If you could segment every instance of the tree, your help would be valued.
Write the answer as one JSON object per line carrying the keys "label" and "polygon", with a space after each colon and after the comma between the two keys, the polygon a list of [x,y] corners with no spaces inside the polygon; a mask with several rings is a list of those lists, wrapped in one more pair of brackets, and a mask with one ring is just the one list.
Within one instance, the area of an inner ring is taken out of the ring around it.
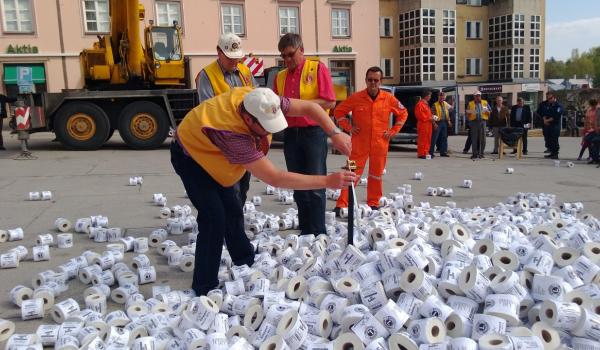
{"label": "tree", "polygon": [[558,79],[565,78],[565,63],[561,61],[557,61],[554,57],[551,57],[550,59],[545,62],[545,73],[546,79]]}

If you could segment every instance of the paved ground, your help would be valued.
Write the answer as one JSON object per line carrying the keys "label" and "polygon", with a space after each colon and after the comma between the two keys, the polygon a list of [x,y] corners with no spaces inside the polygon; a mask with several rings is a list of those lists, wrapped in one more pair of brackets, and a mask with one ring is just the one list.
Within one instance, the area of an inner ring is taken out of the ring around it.
{"label": "paved ground", "polygon": [[[109,217],[111,227],[123,227],[128,235],[146,235],[153,229],[165,225],[157,216],[159,209],[151,204],[152,193],[162,192],[168,197],[169,205],[188,203],[179,179],[174,173],[169,162],[168,144],[156,151],[132,151],[126,148],[117,134],[102,150],[91,152],[64,151],[60,144],[53,142],[51,134],[37,134],[32,136],[31,149],[38,160],[12,160],[18,153],[18,142],[4,131],[7,151],[0,151],[0,229],[22,227],[25,231],[25,241],[0,243],[0,253],[20,244],[30,248],[34,243],[38,233],[55,232],[52,225],[57,217],[64,217],[74,221],[78,218],[101,214]],[[414,146],[394,147],[389,157],[384,183],[386,193],[405,183],[412,184],[415,201],[430,201],[434,204],[443,204],[448,199],[425,197],[425,189],[429,186],[453,187],[455,192],[453,200],[461,207],[490,206],[519,191],[555,193],[560,201],[582,201],[586,211],[600,216],[600,169],[578,162],[574,168],[564,167],[566,161],[573,160],[579,150],[579,138],[561,138],[563,165],[557,169],[552,161],[543,159],[543,141],[538,138],[530,139],[530,155],[525,160],[517,161],[510,155],[504,160],[487,159],[474,162],[461,153],[464,137],[450,137],[450,146],[454,153],[452,157],[423,160],[416,159]],[[20,322],[20,310],[9,302],[8,293],[15,284],[30,285],[32,278],[41,271],[55,267],[87,249],[103,252],[105,244],[95,243],[82,235],[75,235],[75,248],[67,250],[51,249],[52,259],[48,262],[23,261],[18,269],[0,270],[0,317],[17,322],[17,332],[34,332],[42,320]],[[181,289],[189,287],[191,276],[168,267],[165,259],[152,251],[148,254],[156,263],[159,281]],[[52,201],[31,202],[25,200],[29,191],[51,190],[55,196]],[[73,297],[83,305],[82,293],[85,288],[79,281],[74,281],[60,298]],[[264,196],[262,210],[277,213],[287,209],[272,198]],[[144,177],[144,184],[141,190],[127,186],[129,176],[140,175]],[[332,171],[344,164],[343,156],[329,156],[329,166]],[[283,156],[280,147],[271,151],[269,155],[279,166],[283,165]],[[266,185],[259,182],[252,182],[250,194],[260,194]],[[458,186],[467,178],[473,180],[473,189],[463,189]],[[424,173],[424,181],[410,180],[416,170]],[[141,289],[148,298],[152,288],[148,285]],[[516,170],[512,175],[503,174],[508,166]],[[364,201],[364,187],[359,187],[358,196]],[[42,322],[53,323],[47,316]],[[494,142],[488,139],[488,148]],[[128,253],[126,261],[132,258]],[[333,207],[333,201],[327,205]]]}

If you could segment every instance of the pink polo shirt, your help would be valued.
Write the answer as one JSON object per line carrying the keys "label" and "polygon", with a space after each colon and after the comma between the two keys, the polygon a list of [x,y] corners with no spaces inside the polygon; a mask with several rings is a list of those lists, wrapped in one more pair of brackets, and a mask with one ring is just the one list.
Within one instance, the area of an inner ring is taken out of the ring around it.
{"label": "pink polo shirt", "polygon": [[[317,74],[317,79],[319,98],[329,101],[335,101],[336,99],[332,81],[328,68],[323,63],[319,62]],[[306,60],[293,71],[289,70],[286,78],[283,96],[290,98],[300,99],[300,84],[303,68]],[[288,127],[300,127],[317,126],[318,124],[305,115],[304,117],[285,117],[288,123]],[[278,94],[277,80],[275,80],[273,88],[274,92]]]}

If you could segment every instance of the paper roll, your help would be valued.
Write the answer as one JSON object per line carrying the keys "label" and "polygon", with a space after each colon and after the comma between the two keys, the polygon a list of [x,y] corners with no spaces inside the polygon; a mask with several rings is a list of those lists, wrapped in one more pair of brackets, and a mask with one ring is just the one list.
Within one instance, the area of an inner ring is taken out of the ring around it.
{"label": "paper roll", "polygon": [[72,227],[72,225],[70,221],[64,218],[57,218],[54,224],[56,229],[61,232],[68,232]]}
{"label": "paper roll", "polygon": [[496,334],[502,335],[506,333],[506,320],[502,318],[490,315],[480,314],[475,314],[473,318],[473,325],[471,339],[478,340],[485,335]]}
{"label": "paper roll", "polygon": [[490,294],[485,298],[484,310],[484,314],[496,316],[505,319],[509,325],[516,326],[520,324],[519,314],[520,300],[518,297],[508,294]]}
{"label": "paper roll", "polygon": [[73,247],[73,237],[71,233],[62,233],[57,235],[57,247],[60,249],[64,249]]}
{"label": "paper roll", "polygon": [[285,341],[282,336],[278,335],[274,335],[268,338],[267,338],[263,344],[261,344],[259,350],[281,350],[290,349],[286,342]]}
{"label": "paper roll", "polygon": [[289,310],[282,318],[278,324],[276,331],[277,335],[282,336],[286,343],[289,345],[290,349],[296,349],[300,348],[302,344],[304,344],[308,334],[308,328],[299,315],[297,311],[293,310]]}
{"label": "paper roll", "polygon": [[423,318],[425,319],[412,320],[408,326],[407,331],[411,336],[414,341],[418,344],[427,344],[440,343],[445,339],[446,335],[446,328],[443,322],[438,318]]}
{"label": "paper roll", "polygon": [[305,295],[308,285],[306,279],[302,276],[296,276],[291,278],[288,283],[286,289],[286,296],[290,299],[296,300],[300,298]]}
{"label": "paper roll", "polygon": [[506,250],[500,250],[492,255],[491,259],[494,266],[500,267],[505,270],[516,271],[519,267],[520,262],[518,257],[516,254]]}
{"label": "paper roll", "polygon": [[5,230],[0,229],[0,243],[4,243],[4,242],[8,241],[8,232]]}
{"label": "paper roll", "polygon": [[491,282],[478,270],[476,266],[472,265],[463,270],[459,277],[459,287],[465,294],[468,297],[479,303],[484,302],[486,297],[488,293],[488,288]]}
{"label": "paper roll", "polygon": [[10,298],[12,303],[20,307],[23,301],[26,300],[31,299],[33,295],[33,290],[30,288],[22,285],[18,285],[12,288],[10,292]]}
{"label": "paper roll", "polygon": [[580,306],[574,303],[566,302],[561,302],[550,300],[545,300],[541,306],[539,316],[541,320],[550,326],[557,329],[569,331],[573,330],[580,320],[582,316],[582,311]]}
{"label": "paper roll", "polygon": [[192,299],[193,303],[191,310],[190,310],[195,318],[195,322],[198,328],[202,330],[208,330],[212,324],[216,316],[219,312],[219,308],[212,300],[205,296],[202,296]]}
{"label": "paper roll", "polygon": [[[36,334],[40,341],[42,345],[47,347],[54,346],[58,338],[58,336],[60,325],[39,325],[36,331]],[[2,341],[1,336],[0,341]]]}
{"label": "paper roll", "polygon": [[333,342],[333,349],[336,350],[352,349],[357,350],[364,350],[364,346],[360,338],[355,335],[357,334],[351,333],[341,333]]}
{"label": "paper roll", "polygon": [[13,251],[13,252],[8,253],[4,254],[0,254],[0,267],[1,269],[12,268],[17,268],[19,265],[19,258],[17,253]]}
{"label": "paper roll", "polygon": [[40,297],[36,299],[32,299],[24,300],[21,305],[21,318],[23,321],[40,318],[44,318],[44,301]]}
{"label": "paper roll", "polygon": [[152,266],[148,266],[146,267],[142,267],[138,269],[139,284],[143,284],[152,283],[156,281],[156,272],[154,267]]}
{"label": "paper roll", "polygon": [[400,331],[405,324],[408,320],[410,316],[402,309],[395,303],[391,300],[387,300],[389,301],[380,309],[379,309],[375,315],[375,317],[386,329],[390,334]]}
{"label": "paper roll", "polygon": [[390,350],[416,350],[420,347],[412,340],[408,333],[404,332],[398,332],[400,333],[395,333],[391,335],[388,339],[388,345]]}
{"label": "paper roll", "polygon": [[571,338],[571,343],[573,350],[600,350],[600,343],[596,341],[589,339],[582,338],[576,337]]}
{"label": "paper roll", "polygon": [[453,337],[471,337],[472,331],[473,326],[470,320],[456,313],[453,313],[446,319],[445,324],[448,336]]}
{"label": "paper roll", "polygon": [[533,324],[531,329],[535,336],[539,338],[542,342],[543,346],[545,350],[549,350],[558,349],[561,344],[560,334],[554,329],[545,323],[543,322],[537,322]]}
{"label": "paper roll", "polygon": [[359,297],[359,293],[360,287],[359,283],[353,278],[348,276],[346,276],[336,280],[333,284],[333,289],[337,292],[342,296],[346,298],[350,301],[357,301]]}
{"label": "paper roll", "polygon": [[582,252],[588,259],[596,263],[596,264],[600,263],[600,242],[586,242],[583,247]]}
{"label": "paper roll", "polygon": [[32,253],[33,261],[37,262],[40,261],[46,261],[50,260],[50,253],[49,246],[47,245],[43,245],[39,246],[36,246],[32,247]]}
{"label": "paper roll", "polygon": [[103,315],[106,314],[107,308],[107,304],[106,297],[108,297],[104,294],[90,294],[92,295],[88,295],[85,299],[85,304],[87,309],[97,312]]}
{"label": "paper roll", "polygon": [[449,226],[443,223],[433,223],[429,230],[429,237],[431,242],[437,245],[441,245],[444,241],[449,239],[451,237],[452,233]]}
{"label": "paper roll", "polygon": [[70,298],[56,304],[52,307],[51,314],[53,320],[57,323],[63,323],[67,318],[75,313],[80,311],[79,305],[74,299]]}
{"label": "paper roll", "polygon": [[54,305],[55,298],[54,291],[50,288],[46,286],[41,286],[43,287],[36,288],[33,292],[32,298],[40,298],[43,300],[44,304],[44,310],[50,310]]}
{"label": "paper roll", "polygon": [[400,281],[400,285],[405,291],[410,293],[419,299],[424,300],[428,296],[436,293],[435,287],[423,271],[416,267],[409,267],[402,273]]}
{"label": "paper roll", "polygon": [[480,350],[512,350],[513,346],[508,337],[504,335],[498,334],[486,334],[480,338],[478,342]]}
{"label": "paper roll", "polygon": [[372,314],[367,312],[363,316],[360,321],[351,327],[352,331],[360,338],[363,343],[368,345],[376,339],[381,337],[386,338],[389,336],[389,332],[387,330]]}
{"label": "paper roll", "polygon": [[259,305],[254,305],[249,307],[246,312],[243,319],[243,326],[254,331],[258,329],[263,321],[265,315],[261,306]]}
{"label": "paper roll", "polygon": [[448,350],[478,350],[478,343],[471,339],[466,337],[456,337],[458,338],[451,339],[448,343]]}
{"label": "paper roll", "polygon": [[[577,336],[595,340],[600,342],[600,315],[586,309],[582,309],[582,314],[579,322],[575,326],[572,334]],[[551,341],[555,339],[553,334]]]}
{"label": "paper roll", "polygon": [[425,299],[419,310],[421,315],[426,318],[433,317],[437,317],[444,322],[454,311],[448,305],[444,303],[442,299],[435,295],[431,295]]}

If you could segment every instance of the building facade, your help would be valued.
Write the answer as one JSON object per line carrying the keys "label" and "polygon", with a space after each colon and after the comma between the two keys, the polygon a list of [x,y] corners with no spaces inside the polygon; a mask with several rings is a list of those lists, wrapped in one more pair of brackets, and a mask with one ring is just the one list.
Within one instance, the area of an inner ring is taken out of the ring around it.
{"label": "building facade", "polygon": [[[216,47],[219,35],[224,32],[234,32],[242,38],[244,50],[262,59],[265,67],[282,64],[277,47],[278,40],[284,33],[291,32],[302,34],[306,56],[318,56],[329,68],[336,83],[345,84],[351,92],[365,87],[363,75],[369,66],[379,64],[379,43],[373,43],[378,31],[379,9],[370,5],[368,0],[143,0],[139,0],[145,9],[145,20],[140,22],[141,29],[151,20],[158,25],[170,25],[176,20],[183,29],[183,49],[186,56],[190,58],[190,75],[192,80],[201,69],[216,58]],[[80,70],[79,53],[85,48],[91,48],[99,35],[110,34],[109,0],[0,0],[0,14],[2,21],[2,30],[0,36],[0,69],[3,91],[13,91],[17,82],[16,66],[31,66],[37,91],[57,92],[63,89],[83,88],[83,78]]]}
{"label": "building facade", "polygon": [[[485,98],[492,100],[500,94],[509,105],[515,104],[518,97],[524,97],[528,104],[536,105],[540,102],[546,89],[544,82],[544,52],[545,0],[398,0],[397,19],[399,37],[396,42],[399,59],[392,70],[399,70],[399,76],[389,83],[410,86],[448,89],[457,98],[460,115],[464,115],[465,107],[477,90],[481,90]],[[380,0],[380,16],[392,17],[389,1]],[[391,57],[389,43],[385,44],[382,36],[381,41],[382,57]]]}

